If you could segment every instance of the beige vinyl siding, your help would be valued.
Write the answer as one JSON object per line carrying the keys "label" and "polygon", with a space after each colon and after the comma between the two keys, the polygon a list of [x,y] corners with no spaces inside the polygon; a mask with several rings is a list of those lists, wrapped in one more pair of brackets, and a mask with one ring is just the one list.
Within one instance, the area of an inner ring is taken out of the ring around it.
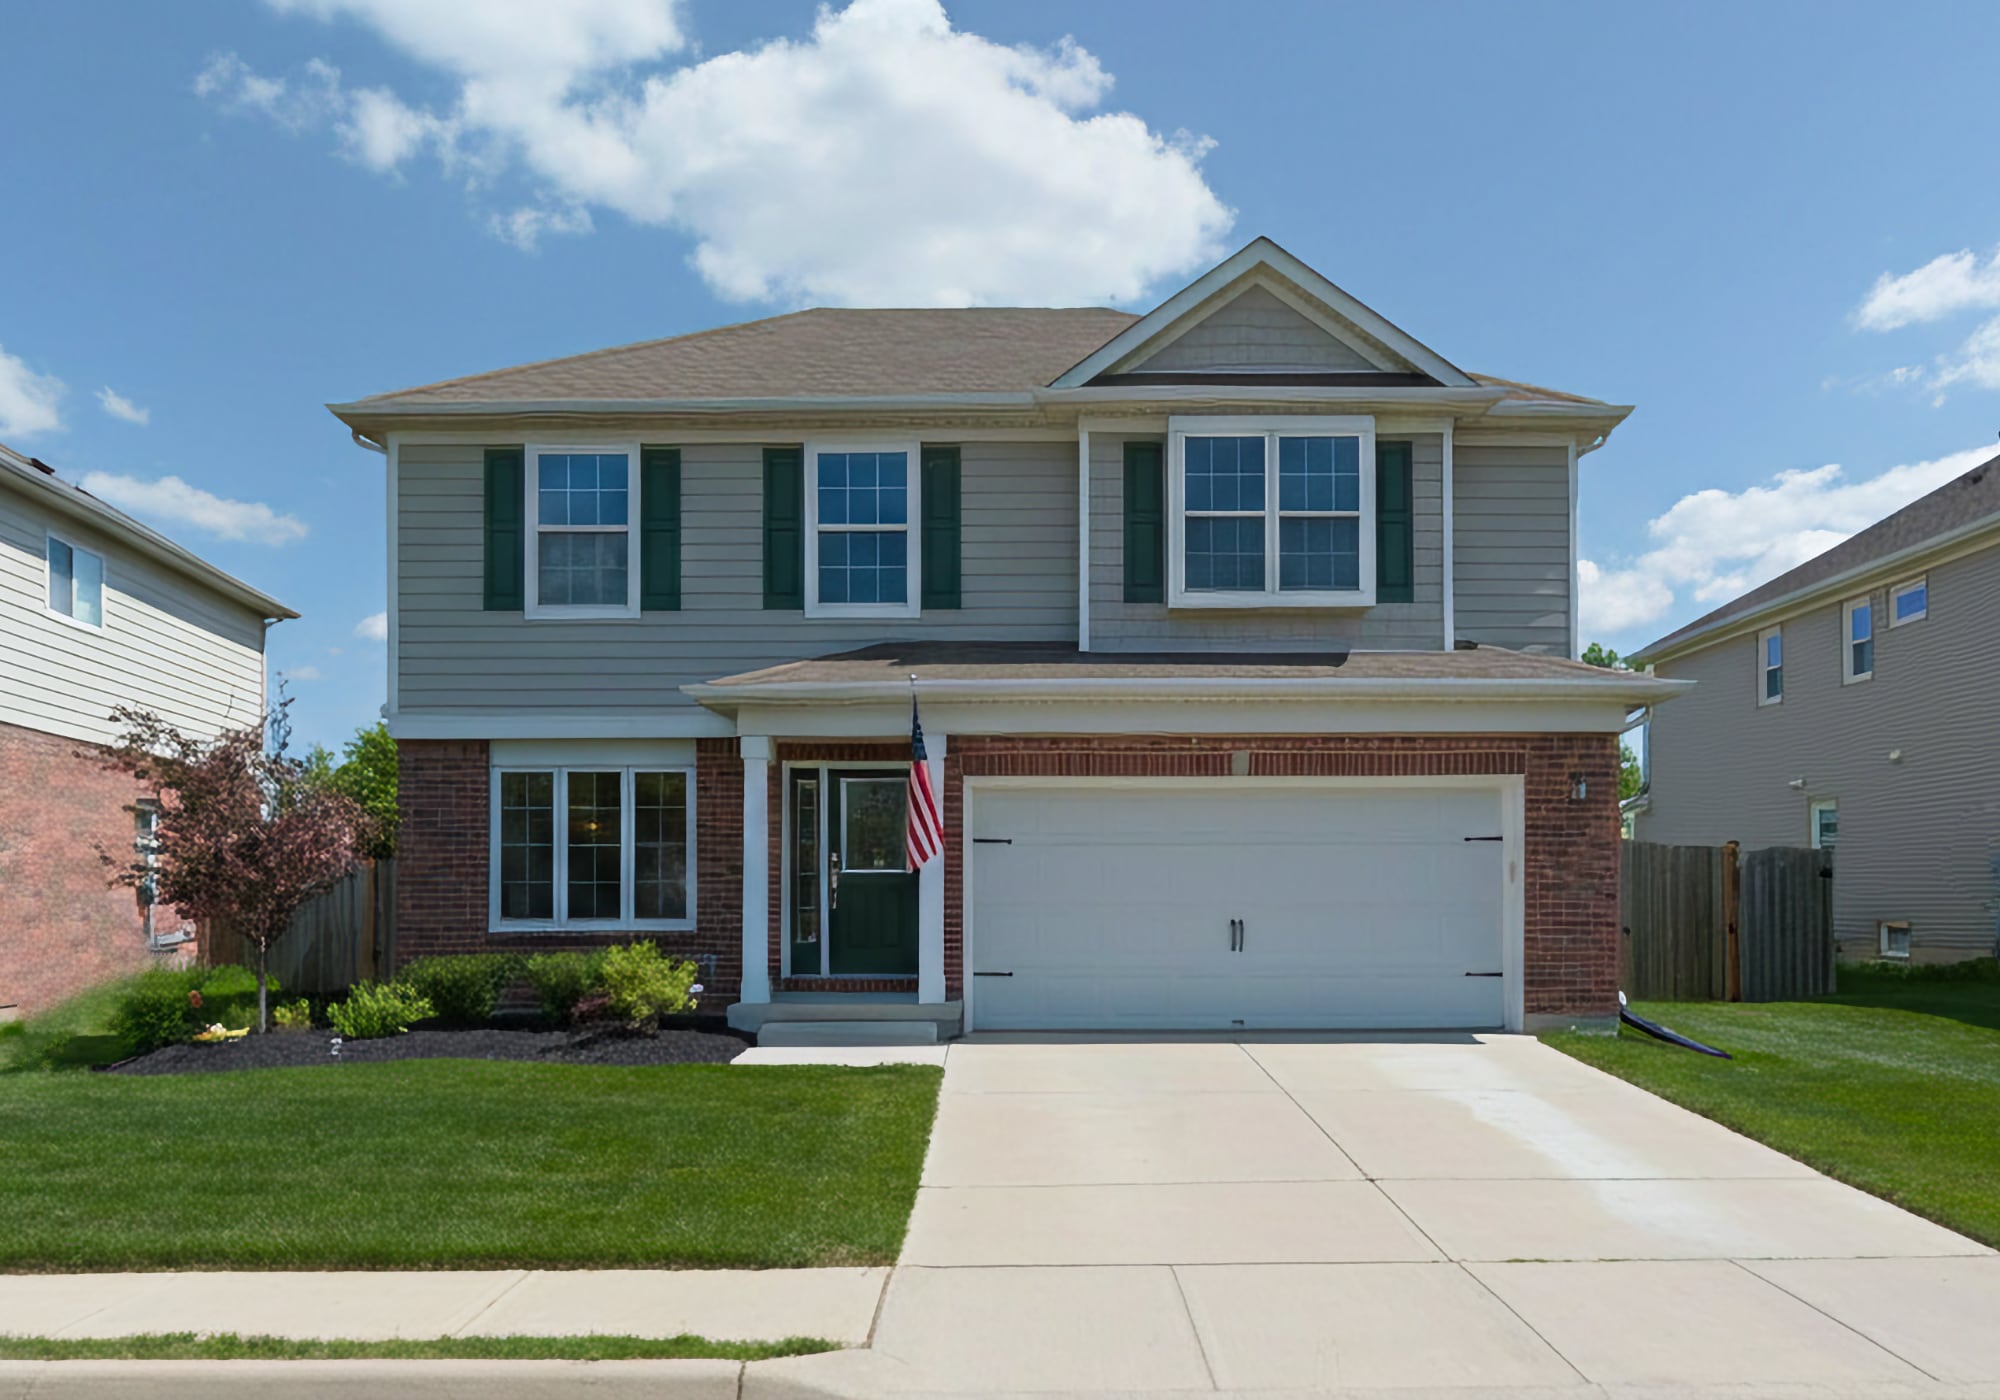
{"label": "beige vinyl siding", "polygon": [[762,444],[701,444],[682,447],[682,610],[614,621],[525,621],[520,614],[482,611],[483,446],[405,446],[399,447],[398,680],[401,712],[544,709],[609,717],[689,705],[680,686],[792,660],[821,656],[897,638],[1062,642],[1076,638],[1077,518],[1074,445],[1066,442],[968,442],[961,447],[961,609],[908,618],[833,620],[762,609]]}
{"label": "beige vinyl siding", "polygon": [[1278,608],[1262,611],[1169,609],[1163,604],[1127,604],[1123,599],[1124,436],[1094,432],[1091,437],[1091,644],[1094,651],[1241,650],[1318,651],[1346,648],[1381,650],[1436,650],[1442,646],[1442,436],[1437,434],[1413,435],[1414,585],[1412,602],[1341,611]]}
{"label": "beige vinyl siding", "polygon": [[1561,446],[1456,446],[1454,453],[1454,571],[1455,635],[1459,639],[1541,654],[1573,655],[1569,631],[1571,558],[1568,448]]}
{"label": "beige vinyl siding", "polygon": [[2000,827],[2000,740],[1996,740],[1996,685],[2000,685],[2000,548],[1929,569],[1928,617],[1896,628],[1888,625],[1888,584],[1876,588],[1875,670],[1870,681],[1842,685],[1842,605],[1853,593],[1783,621],[1784,699],[1759,708],[1756,635],[1747,633],[1658,666],[1659,675],[1698,681],[1696,688],[1657,710],[1651,730],[1651,806],[1636,821],[1640,840],[1697,844],[1739,840],[1746,848],[1809,844],[1808,805],[1815,798],[1834,798],[1840,811],[1835,884],[1835,932],[1849,956],[1874,956],[1877,920],[1910,920],[1914,958],[1935,959],[1990,953],[1994,948]]}
{"label": "beige vinyl siding", "polygon": [[1262,286],[1253,286],[1149,357],[1130,367],[1142,371],[1261,370],[1304,371],[1371,371],[1379,368],[1361,353],[1336,338]]}
{"label": "beige vinyl siding", "polygon": [[[48,512],[24,494],[0,484],[0,722],[99,744],[118,737],[109,712],[120,704],[151,709],[186,731],[206,738],[224,728],[258,724],[264,707],[263,624],[256,614],[128,550],[117,538]],[[47,609],[46,537],[49,531],[105,559],[102,629],[75,626]]]}

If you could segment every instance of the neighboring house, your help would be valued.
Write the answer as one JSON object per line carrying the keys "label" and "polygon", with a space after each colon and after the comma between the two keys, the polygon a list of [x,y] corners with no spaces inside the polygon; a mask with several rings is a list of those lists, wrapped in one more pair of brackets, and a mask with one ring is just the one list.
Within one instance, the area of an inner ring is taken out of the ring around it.
{"label": "neighboring house", "polygon": [[105,977],[144,968],[159,957],[178,955],[189,935],[171,908],[154,908],[132,889],[113,887],[101,852],[121,864],[143,845],[151,818],[133,781],[101,766],[102,747],[119,737],[110,711],[121,705],[151,709],[189,733],[209,737],[225,728],[258,724],[264,711],[264,636],[267,622],[298,615],[54,474],[44,463],[0,446],[0,1003],[32,1014]]}
{"label": "neighboring house", "polygon": [[[1520,1026],[1614,1015],[1617,953],[1617,735],[1628,706],[1666,697],[1674,685],[1575,663],[1574,465],[1627,415],[1624,407],[1467,374],[1266,240],[1258,240],[1143,317],[1109,309],[817,310],[432,384],[332,408],[388,458],[390,725],[402,752],[399,953],[592,945],[644,936],[704,961],[708,997],[740,1026],[859,1019],[871,1035],[1033,1028]],[[902,854],[913,676],[947,831],[944,856],[911,873]]]}
{"label": "neighboring house", "polygon": [[1844,955],[1946,962],[1994,952],[2000,892],[2000,629],[2000,458],[1995,458],[1807,562],[1648,646],[1629,659],[1663,677],[1699,682],[1692,694],[1651,720],[1648,790],[1635,805],[1639,839],[1671,843],[1833,847],[1835,932]]}

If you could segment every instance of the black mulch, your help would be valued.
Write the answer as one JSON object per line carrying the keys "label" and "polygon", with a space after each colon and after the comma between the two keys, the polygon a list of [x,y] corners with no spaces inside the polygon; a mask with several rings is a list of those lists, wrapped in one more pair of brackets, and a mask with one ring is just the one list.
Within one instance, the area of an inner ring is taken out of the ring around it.
{"label": "black mulch", "polygon": [[389,1038],[343,1041],[337,1061],[331,1052],[332,1032],[317,1028],[303,1032],[275,1032],[220,1044],[177,1044],[107,1067],[107,1072],[150,1075],[439,1058],[540,1061],[551,1063],[632,1066],[730,1062],[753,1043],[752,1038],[734,1033],[666,1028],[653,1035],[616,1030],[562,1031],[505,1029],[415,1030]]}

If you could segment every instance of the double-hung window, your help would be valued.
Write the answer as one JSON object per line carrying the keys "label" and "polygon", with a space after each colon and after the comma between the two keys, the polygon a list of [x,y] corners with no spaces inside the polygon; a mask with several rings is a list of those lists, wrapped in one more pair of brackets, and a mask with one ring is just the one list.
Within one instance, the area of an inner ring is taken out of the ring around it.
{"label": "double-hung window", "polygon": [[637,446],[608,447],[528,447],[526,469],[526,517],[531,526],[531,544],[525,582],[525,612],[530,617],[616,618],[638,616],[640,609],[640,572],[637,566],[631,521],[638,517]]}
{"label": "double-hung window", "polygon": [[1873,673],[1874,639],[1872,597],[1863,597],[1844,604],[1842,612],[1843,620],[1843,684],[1868,680]]}
{"label": "double-hung window", "polygon": [[1783,639],[1781,627],[1772,627],[1759,633],[1757,638],[1758,658],[1758,702],[1759,706],[1781,703],[1783,696]]}
{"label": "double-hung window", "polygon": [[491,918],[494,929],[684,929],[694,927],[694,822],[693,771],[681,768],[591,766],[495,769],[492,778]]}
{"label": "double-hung window", "polygon": [[1890,625],[1894,627],[1921,620],[1927,616],[1927,577],[1920,577],[1895,586],[1890,593]]}
{"label": "double-hung window", "polygon": [[921,607],[920,534],[910,527],[920,510],[919,447],[915,442],[825,441],[806,444],[806,611],[809,616],[840,617],[917,616]]}
{"label": "double-hung window", "polygon": [[103,625],[104,560],[101,555],[82,548],[51,534],[46,539],[47,583],[47,607],[50,612],[83,626],[100,629]]}
{"label": "double-hung window", "polygon": [[1368,607],[1375,602],[1374,425],[1368,417],[1302,417],[1259,419],[1183,417],[1170,423],[1170,606],[1252,608],[1281,606]]}

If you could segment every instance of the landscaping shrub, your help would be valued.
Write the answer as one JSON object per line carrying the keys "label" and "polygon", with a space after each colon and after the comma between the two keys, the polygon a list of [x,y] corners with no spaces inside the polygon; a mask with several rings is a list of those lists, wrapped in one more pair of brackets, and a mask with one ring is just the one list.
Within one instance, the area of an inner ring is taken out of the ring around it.
{"label": "landscaping shrub", "polygon": [[256,976],[245,968],[229,965],[215,968],[150,969],[131,979],[121,992],[108,1020],[108,1028],[130,1054],[144,1054],[166,1045],[184,1042],[213,1023],[240,1030],[253,1022],[256,1003]]}
{"label": "landscaping shrub", "polygon": [[402,1033],[413,1023],[433,1016],[434,1009],[428,1000],[399,983],[364,983],[351,988],[345,1001],[328,1006],[328,1019],[335,1030],[346,1039],[382,1038]]}
{"label": "landscaping shrub", "polygon": [[521,974],[521,959],[511,954],[491,953],[428,957],[411,961],[395,980],[429,1002],[438,1018],[450,1025],[468,1027],[483,1025],[492,1017],[500,991]]}
{"label": "landscaping shrub", "polygon": [[535,990],[543,1017],[553,1025],[566,1026],[575,1021],[579,1003],[589,994],[600,989],[603,954],[576,952],[551,952],[532,955],[525,960],[522,972]]}
{"label": "landscaping shrub", "polygon": [[1885,981],[1943,983],[2000,983],[2000,959],[1985,957],[1952,962],[1924,964],[1884,961],[1841,962],[1837,969],[1840,981],[1877,979]]}
{"label": "landscaping shrub", "polygon": [[272,1020],[279,1031],[300,1031],[312,1029],[312,1010],[310,1001],[304,997],[291,1003],[279,1004],[272,1009]]}
{"label": "landscaping shrub", "polygon": [[611,1015],[633,1029],[654,1026],[662,1015],[684,1012],[695,1006],[697,966],[691,962],[677,963],[663,956],[655,944],[649,941],[608,948],[602,953],[601,986]]}

